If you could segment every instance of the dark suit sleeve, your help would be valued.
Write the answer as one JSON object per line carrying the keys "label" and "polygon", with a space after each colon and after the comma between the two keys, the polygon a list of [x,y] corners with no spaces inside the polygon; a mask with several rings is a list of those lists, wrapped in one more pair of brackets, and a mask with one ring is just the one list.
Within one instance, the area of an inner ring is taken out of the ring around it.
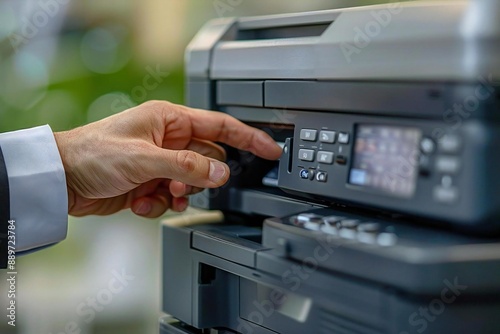
{"label": "dark suit sleeve", "polygon": [[8,229],[8,222],[10,218],[10,203],[9,186],[9,182],[6,168],[2,151],[0,146],[0,269],[3,269],[7,267],[7,251],[8,241],[7,237]]}

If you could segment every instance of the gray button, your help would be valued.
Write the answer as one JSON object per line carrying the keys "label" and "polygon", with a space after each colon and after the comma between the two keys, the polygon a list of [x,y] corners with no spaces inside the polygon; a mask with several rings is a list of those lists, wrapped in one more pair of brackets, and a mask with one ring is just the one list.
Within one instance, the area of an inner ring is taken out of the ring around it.
{"label": "gray button", "polygon": [[451,204],[457,201],[459,193],[457,188],[455,187],[450,187],[436,186],[433,192],[433,196],[435,200],[441,203]]}
{"label": "gray button", "polygon": [[452,174],[458,173],[461,164],[459,159],[455,157],[445,156],[441,156],[443,157],[438,157],[436,161],[436,170],[441,173],[445,173]]}
{"label": "gray button", "polygon": [[310,222],[316,222],[321,223],[321,218],[323,217],[316,214],[310,213],[302,213],[304,214],[299,214],[296,218],[297,223],[302,224],[304,224]]}
{"label": "gray button", "polygon": [[300,139],[306,141],[316,141],[317,135],[317,130],[309,129],[302,129],[300,133]]}
{"label": "gray button", "polygon": [[317,160],[319,163],[328,164],[333,164],[334,158],[334,154],[333,152],[319,151],[317,154]]}
{"label": "gray button", "polygon": [[358,232],[357,236],[357,240],[362,243],[369,244],[375,244],[377,240],[377,234],[375,233],[362,232]]}
{"label": "gray button", "polygon": [[327,173],[325,172],[317,172],[316,176],[316,180],[320,182],[326,182],[327,180]]}
{"label": "gray button", "polygon": [[366,222],[368,223],[361,223],[357,228],[358,233],[357,236],[358,241],[368,244],[375,244],[377,240],[379,229],[380,231],[380,224],[371,222]]}
{"label": "gray button", "polygon": [[420,148],[423,153],[426,154],[431,154],[435,152],[436,147],[435,142],[431,139],[427,137],[425,138],[423,138],[420,144]]}
{"label": "gray button", "polygon": [[345,219],[340,222],[341,227],[343,228],[352,229],[356,229],[358,226],[360,222],[359,220],[355,219]]}
{"label": "gray button", "polygon": [[343,228],[342,227],[339,232],[340,237],[348,239],[356,239],[357,234],[356,230],[349,229]]}
{"label": "gray button", "polygon": [[313,220],[312,220],[305,222],[303,227],[306,229],[315,231],[319,231],[321,226],[321,220],[315,220],[317,219]]}
{"label": "gray button", "polygon": [[323,222],[328,225],[337,225],[335,224],[342,220],[346,218],[345,217],[339,216],[328,216],[323,218]]}
{"label": "gray button", "polygon": [[456,135],[444,135],[443,137],[439,139],[438,143],[438,147],[440,151],[440,152],[447,153],[458,153],[460,150],[462,145],[462,141],[460,137]]}
{"label": "gray button", "polygon": [[441,184],[443,187],[447,187],[447,188],[452,186],[453,185],[453,181],[452,177],[448,175],[444,175],[441,179]]}
{"label": "gray button", "polygon": [[363,223],[358,226],[358,231],[369,233],[377,233],[380,229],[380,224],[376,223]]}
{"label": "gray button", "polygon": [[342,144],[348,144],[349,142],[350,137],[348,133],[340,132],[338,138],[338,142]]}
{"label": "gray button", "polygon": [[336,133],[335,131],[320,131],[320,139],[319,137],[320,142],[327,143],[335,143],[335,139]]}
{"label": "gray button", "polygon": [[314,161],[314,150],[300,149],[299,152],[299,159],[303,161]]}
{"label": "gray button", "polygon": [[395,234],[391,233],[382,233],[378,235],[377,239],[377,243],[381,246],[392,246],[396,244],[397,242],[397,237]]}
{"label": "gray button", "polygon": [[339,233],[339,231],[336,226],[332,225],[322,225],[320,229],[321,229],[322,232],[332,235],[338,235]]}

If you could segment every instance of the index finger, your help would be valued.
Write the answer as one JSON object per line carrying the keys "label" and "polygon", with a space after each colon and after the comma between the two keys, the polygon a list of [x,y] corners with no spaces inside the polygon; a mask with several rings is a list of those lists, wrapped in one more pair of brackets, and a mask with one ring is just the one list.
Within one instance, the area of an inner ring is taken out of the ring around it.
{"label": "index finger", "polygon": [[274,160],[279,158],[282,150],[278,144],[265,132],[247,125],[229,115],[219,112],[184,107],[184,111],[188,114],[191,122],[193,137],[213,141],[221,142],[242,150],[245,150],[265,159]]}

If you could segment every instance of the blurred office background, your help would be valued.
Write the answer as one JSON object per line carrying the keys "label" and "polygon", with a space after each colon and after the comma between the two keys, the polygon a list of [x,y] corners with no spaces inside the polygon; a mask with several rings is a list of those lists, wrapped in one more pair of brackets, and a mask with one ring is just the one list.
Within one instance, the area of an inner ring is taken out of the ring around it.
{"label": "blurred office background", "polygon": [[[240,0],[91,0],[81,1],[59,0],[0,0],[0,131],[9,131],[49,123],[54,131],[69,129],[110,115],[150,99],[162,99],[183,103],[183,52],[188,42],[206,21],[215,17],[243,16],[307,11],[386,2],[374,0]],[[17,259],[17,316],[15,329],[6,325],[7,288],[4,271],[0,273],[0,333],[45,334],[130,333],[157,334],[157,322],[160,312],[160,245],[158,220],[139,219],[126,211],[111,217],[70,218],[68,238],[54,247]],[[124,273],[129,277],[119,292],[110,292],[109,285],[115,276]],[[157,85],[153,90],[143,86],[143,78],[154,71]]]}

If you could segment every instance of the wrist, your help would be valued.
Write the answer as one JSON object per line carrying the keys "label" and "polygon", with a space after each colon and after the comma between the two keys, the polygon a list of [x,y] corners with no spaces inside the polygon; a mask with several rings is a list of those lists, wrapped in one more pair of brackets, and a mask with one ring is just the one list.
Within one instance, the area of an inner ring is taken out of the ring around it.
{"label": "wrist", "polygon": [[66,182],[68,201],[68,213],[71,214],[75,204],[75,193],[69,185],[70,184],[67,161],[66,152],[66,138],[67,132],[58,132],[53,134],[58,148],[61,159],[65,173],[66,178]]}

